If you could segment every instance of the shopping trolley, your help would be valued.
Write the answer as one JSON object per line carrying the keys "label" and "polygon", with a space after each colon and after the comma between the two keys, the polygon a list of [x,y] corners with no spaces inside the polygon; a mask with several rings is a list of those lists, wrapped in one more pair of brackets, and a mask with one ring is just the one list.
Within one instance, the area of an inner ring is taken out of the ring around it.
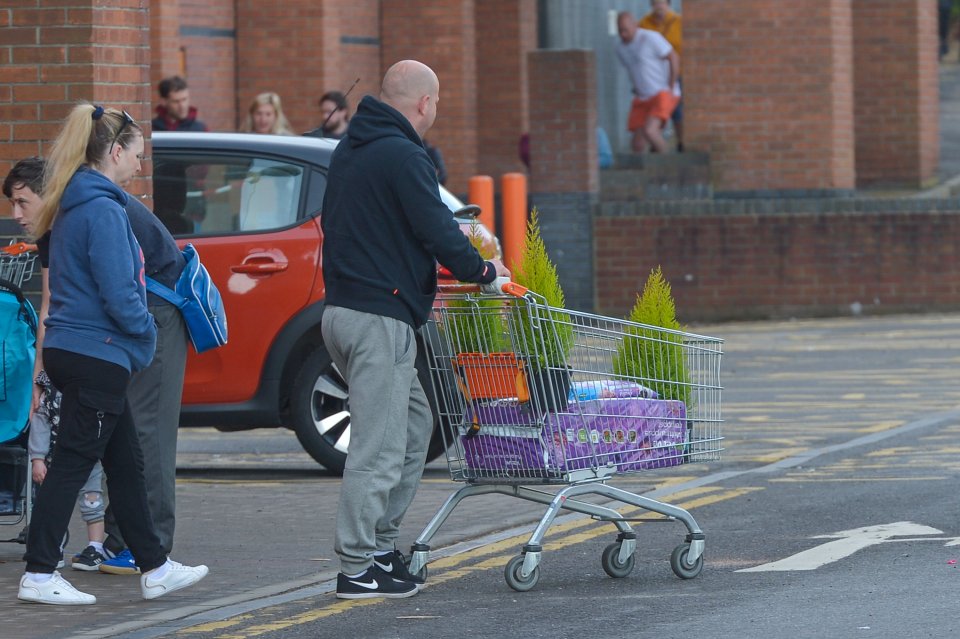
{"label": "shopping trolley", "polygon": [[[26,436],[33,383],[32,379],[38,318],[32,304],[24,297],[22,286],[33,276],[37,255],[36,246],[22,242],[15,242],[0,248],[0,338],[4,354],[1,371],[4,383],[0,387],[0,525],[29,524],[33,489],[26,443]],[[23,534],[9,541],[25,542]]]}
{"label": "shopping trolley", "polygon": [[[702,571],[705,535],[687,510],[609,485],[615,475],[718,460],[722,451],[720,363],[722,339],[549,306],[542,297],[506,281],[499,294],[484,295],[475,287],[446,287],[425,330],[427,358],[447,452],[447,462],[452,480],[466,484],[449,497],[412,545],[409,570],[426,579],[430,541],[459,503],[470,496],[498,493],[548,506],[522,551],[505,566],[506,583],[516,591],[528,591],[538,583],[543,538],[561,509],[583,514],[614,524],[619,534],[600,556],[605,572],[613,578],[625,577],[633,570],[637,536],[626,517],[613,507],[581,500],[588,494],[664,515],[666,521],[677,520],[686,525],[687,537],[673,552],[670,561],[674,574],[683,579],[695,578]],[[543,490],[542,485],[562,486],[559,490]]]}

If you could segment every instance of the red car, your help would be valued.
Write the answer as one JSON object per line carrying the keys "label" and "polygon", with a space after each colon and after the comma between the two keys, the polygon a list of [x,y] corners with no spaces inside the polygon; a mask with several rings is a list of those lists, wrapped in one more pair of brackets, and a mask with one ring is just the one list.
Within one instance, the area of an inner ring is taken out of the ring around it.
{"label": "red car", "polygon": [[[222,430],[242,430],[263,427],[284,427],[292,429],[307,452],[318,462],[334,472],[342,472],[350,439],[349,389],[324,348],[320,328],[324,302],[324,284],[320,266],[321,236],[319,217],[327,181],[327,166],[336,141],[304,137],[240,134],[156,132],[152,137],[154,211],[180,242],[194,244],[223,297],[228,319],[229,344],[198,356],[192,350],[188,358],[180,426],[214,426]],[[499,243],[487,229],[474,226],[471,209],[441,187],[441,195],[453,214],[462,209],[458,218],[466,234],[478,227],[487,248],[499,256]],[[437,431],[430,449],[431,458],[443,452],[442,439]],[[428,395],[432,394],[425,366],[419,365],[421,380]]]}

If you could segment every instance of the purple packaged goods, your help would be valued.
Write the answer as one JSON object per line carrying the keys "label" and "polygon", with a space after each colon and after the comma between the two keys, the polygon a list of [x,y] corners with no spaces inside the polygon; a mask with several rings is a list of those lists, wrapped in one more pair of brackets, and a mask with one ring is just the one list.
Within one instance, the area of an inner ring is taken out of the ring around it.
{"label": "purple packaged goods", "polygon": [[618,473],[678,465],[684,461],[688,437],[685,405],[679,401],[632,397],[572,402],[567,413],[547,413],[541,427],[526,406],[510,401],[496,402],[472,407],[468,422],[475,417],[480,425],[479,433],[460,437],[466,464],[472,469],[538,475],[612,465]]}

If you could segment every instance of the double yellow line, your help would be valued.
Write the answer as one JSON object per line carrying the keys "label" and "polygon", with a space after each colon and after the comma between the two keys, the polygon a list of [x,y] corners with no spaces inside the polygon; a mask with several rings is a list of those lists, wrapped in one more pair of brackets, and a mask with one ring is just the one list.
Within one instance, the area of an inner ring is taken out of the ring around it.
{"label": "double yellow line", "polygon": [[[221,621],[207,623],[180,630],[177,635],[186,636],[223,630],[229,632],[217,636],[217,639],[249,639],[268,633],[293,627],[364,607],[384,603],[384,599],[336,600],[325,606],[296,615],[241,628],[237,626],[262,618],[268,609],[255,613],[244,614]],[[428,582],[431,587],[478,572],[494,569],[501,569],[528,539],[529,533],[498,541],[466,552],[436,560],[429,564],[430,574]],[[611,533],[611,529],[587,518],[577,518],[551,526],[544,548],[546,554]],[[735,498],[764,489],[759,486],[725,490],[717,487],[702,487],[669,494],[670,502],[689,511]],[[634,517],[647,511],[631,506],[618,510],[625,517]]]}

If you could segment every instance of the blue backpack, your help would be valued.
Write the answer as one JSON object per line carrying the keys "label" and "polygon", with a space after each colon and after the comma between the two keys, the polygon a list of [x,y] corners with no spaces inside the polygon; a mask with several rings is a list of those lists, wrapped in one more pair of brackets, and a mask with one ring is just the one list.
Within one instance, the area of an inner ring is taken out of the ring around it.
{"label": "blue backpack", "polygon": [[2,359],[0,386],[0,443],[12,441],[27,428],[32,398],[33,376],[38,318],[33,306],[23,295],[20,288],[9,281],[0,279],[0,343]]}
{"label": "blue backpack", "polygon": [[175,290],[170,289],[151,278],[147,277],[147,290],[178,307],[182,315],[193,346],[198,354],[227,343],[227,320],[222,298],[205,267],[201,263],[198,253],[192,244],[187,244],[182,251],[186,264],[175,286]]}

